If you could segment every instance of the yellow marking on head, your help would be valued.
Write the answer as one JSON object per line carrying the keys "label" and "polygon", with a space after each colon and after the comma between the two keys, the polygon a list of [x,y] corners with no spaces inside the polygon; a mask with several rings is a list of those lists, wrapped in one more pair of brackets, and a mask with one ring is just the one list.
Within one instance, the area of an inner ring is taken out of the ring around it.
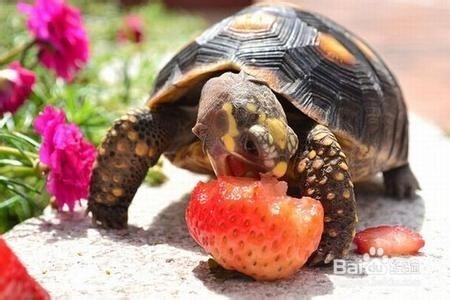
{"label": "yellow marking on head", "polygon": [[273,137],[276,143],[281,149],[285,149],[287,140],[287,136],[286,127],[283,122],[277,119],[273,118],[266,119],[266,123],[270,133]]}
{"label": "yellow marking on head", "polygon": [[256,105],[252,103],[248,103],[246,106],[247,110],[254,113],[255,111],[256,113],[257,107]]}
{"label": "yellow marking on head", "polygon": [[273,175],[279,178],[283,176],[286,173],[287,169],[288,164],[284,161],[280,161],[272,170]]}
{"label": "yellow marking on head", "polygon": [[239,32],[249,32],[266,31],[270,29],[272,25],[275,21],[275,16],[265,13],[248,13],[250,14],[245,14],[238,16],[233,20],[229,26],[231,30]]}
{"label": "yellow marking on head", "polygon": [[351,54],[347,48],[343,45],[335,38],[331,35],[326,33],[319,33],[318,38],[318,46],[329,59],[338,63],[352,65],[356,63],[356,58]]}
{"label": "yellow marking on head", "polygon": [[233,107],[231,103],[225,103],[223,106],[223,108],[227,115],[228,121],[228,130],[227,134],[228,134],[233,137],[238,136],[239,134],[239,132],[237,128],[237,124],[235,119],[232,113]]}
{"label": "yellow marking on head", "polygon": [[223,109],[226,113],[228,122],[228,130],[226,134],[222,136],[222,140],[227,150],[227,151],[232,152],[235,150],[235,144],[234,137],[238,136],[239,132],[237,128],[237,124],[235,119],[232,113],[233,107],[231,103],[226,103],[223,105]]}
{"label": "yellow marking on head", "polygon": [[229,152],[233,152],[235,148],[235,142],[233,137],[232,137],[228,134],[227,134],[222,137],[223,144],[224,142],[225,147]]}

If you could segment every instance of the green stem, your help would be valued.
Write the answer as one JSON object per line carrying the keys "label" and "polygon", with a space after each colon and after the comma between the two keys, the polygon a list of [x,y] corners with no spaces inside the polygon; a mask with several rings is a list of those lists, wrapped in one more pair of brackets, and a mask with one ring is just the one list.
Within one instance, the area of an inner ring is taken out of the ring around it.
{"label": "green stem", "polygon": [[[23,50],[20,57],[20,62],[22,66],[25,66],[25,61],[28,53],[31,48],[37,43],[36,40],[34,40],[27,44],[27,45]],[[36,65],[33,63],[32,67],[30,67],[30,69],[34,69]]]}
{"label": "green stem", "polygon": [[124,61],[123,71],[124,89],[124,95],[123,99],[124,103],[128,103],[130,99],[130,93],[131,83],[128,72],[129,64],[129,63],[128,59]]}
{"label": "green stem", "polygon": [[15,57],[18,55],[23,51],[27,51],[29,49],[35,44],[35,40],[34,40],[19,45],[7,52],[2,55],[0,55],[0,65],[3,65],[8,63],[12,61],[14,57]]}
{"label": "green stem", "polygon": [[17,166],[8,165],[10,166],[0,167],[0,174],[13,174],[14,177],[22,177],[35,176],[40,177],[42,176],[40,171],[38,167]]}
{"label": "green stem", "polygon": [[[0,146],[0,154],[4,154],[13,155],[19,157],[23,157],[23,155],[18,149],[6,146]],[[31,158],[36,159],[38,158],[38,154],[27,151],[23,151],[23,153],[24,153]]]}

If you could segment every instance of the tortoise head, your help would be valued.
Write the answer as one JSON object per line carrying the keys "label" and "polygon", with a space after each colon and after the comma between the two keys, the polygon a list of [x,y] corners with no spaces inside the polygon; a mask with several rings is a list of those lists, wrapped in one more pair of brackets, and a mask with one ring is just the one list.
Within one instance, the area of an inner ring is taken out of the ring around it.
{"label": "tortoise head", "polygon": [[284,110],[274,94],[267,86],[241,72],[240,74],[226,73],[218,77],[210,79],[204,86],[202,90],[197,121],[193,131],[202,141],[204,149],[210,160],[216,175],[224,175],[256,177],[261,173],[282,177],[286,172],[289,160],[297,150],[298,138],[292,129],[288,126]]}

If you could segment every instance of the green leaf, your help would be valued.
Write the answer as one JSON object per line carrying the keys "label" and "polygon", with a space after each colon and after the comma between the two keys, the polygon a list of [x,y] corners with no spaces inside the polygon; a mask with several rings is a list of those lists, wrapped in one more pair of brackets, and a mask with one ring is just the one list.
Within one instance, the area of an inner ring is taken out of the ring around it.
{"label": "green leaf", "polygon": [[4,176],[0,176],[0,184],[15,186],[19,186],[24,188],[29,191],[39,194],[40,192],[39,190],[21,181],[13,180],[15,179],[8,178]]}
{"label": "green leaf", "polygon": [[16,195],[8,199],[1,202],[0,203],[0,210],[3,209],[10,207],[16,202],[20,200],[21,198],[18,196]]}
{"label": "green leaf", "polygon": [[18,160],[12,159],[0,159],[0,165],[4,165],[19,166],[23,166],[22,162]]}
{"label": "green leaf", "polygon": [[40,143],[39,143],[31,138],[19,132],[13,132],[12,134],[17,137],[19,138],[19,140],[23,141],[28,143],[36,149],[38,149],[40,147]]}

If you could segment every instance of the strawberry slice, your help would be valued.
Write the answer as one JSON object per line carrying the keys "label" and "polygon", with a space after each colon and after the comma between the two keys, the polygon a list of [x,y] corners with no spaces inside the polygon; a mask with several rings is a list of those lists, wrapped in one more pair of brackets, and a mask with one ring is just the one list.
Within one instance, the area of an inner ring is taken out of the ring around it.
{"label": "strawberry slice", "polygon": [[411,255],[415,254],[423,247],[425,243],[421,235],[406,227],[402,226],[392,226],[384,225],[378,227],[368,228],[356,234],[353,242],[356,244],[358,253],[363,254],[367,253],[371,255],[375,255],[378,249],[378,255],[380,255],[379,249],[381,248],[384,255],[392,256]]}
{"label": "strawberry slice", "polygon": [[33,299],[37,300],[46,299],[50,299],[49,295],[27,272],[25,268],[9,247],[7,245],[5,241],[0,237],[0,299]]}
{"label": "strawberry slice", "polygon": [[235,270],[259,280],[274,280],[287,277],[291,275],[304,265],[308,258],[318,247],[323,229],[323,209],[319,201],[306,197],[299,199],[286,196],[287,186],[286,182],[279,182],[273,178],[264,178],[260,181],[250,178],[220,177],[207,183],[199,182],[192,194],[186,213],[186,221],[190,233],[196,242],[215,258],[218,263],[228,270]]}

